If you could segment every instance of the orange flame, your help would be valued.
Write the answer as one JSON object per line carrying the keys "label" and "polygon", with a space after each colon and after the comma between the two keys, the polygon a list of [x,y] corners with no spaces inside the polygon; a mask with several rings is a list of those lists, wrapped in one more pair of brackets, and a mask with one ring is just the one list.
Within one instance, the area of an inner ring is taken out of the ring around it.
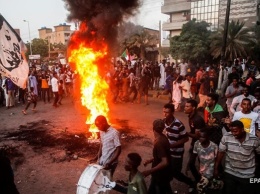
{"label": "orange flame", "polygon": [[103,46],[102,51],[94,51],[93,48],[87,47],[85,43],[80,43],[77,48],[70,50],[69,62],[75,64],[75,69],[79,76],[80,80],[80,85],[81,101],[82,105],[86,107],[90,110],[90,114],[87,117],[86,124],[90,124],[89,132],[93,133],[92,134],[91,138],[97,139],[97,134],[98,130],[94,124],[94,120],[98,115],[102,115],[107,116],[109,109],[108,104],[106,99],[107,97],[109,87],[105,80],[99,75],[98,61],[106,56],[107,52],[106,51],[107,48]]}

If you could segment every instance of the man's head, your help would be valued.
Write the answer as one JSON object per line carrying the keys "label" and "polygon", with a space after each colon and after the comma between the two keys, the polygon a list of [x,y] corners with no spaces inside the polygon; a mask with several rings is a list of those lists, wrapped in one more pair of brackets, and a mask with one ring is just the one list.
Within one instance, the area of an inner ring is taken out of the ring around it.
{"label": "man's head", "polygon": [[156,119],[155,121],[154,119],[153,126],[153,131],[159,133],[159,134],[162,133],[165,127],[165,124],[163,120],[161,119]]}
{"label": "man's head", "polygon": [[191,79],[191,75],[189,74],[188,73],[185,77],[187,81],[190,81]]}
{"label": "man's head", "polygon": [[232,73],[236,73],[237,71],[236,67],[232,67]]}
{"label": "man's head", "polygon": [[173,104],[169,103],[168,103],[164,105],[163,112],[165,118],[168,119],[172,117],[173,117],[174,112],[175,108]]}
{"label": "man's head", "polygon": [[260,88],[256,88],[254,92],[255,99],[256,98],[259,102],[260,98]]}
{"label": "man's head", "polygon": [[237,87],[238,86],[238,82],[237,78],[233,78],[232,82],[233,86],[233,87]]}
{"label": "man's head", "polygon": [[125,163],[125,166],[124,167],[126,171],[131,171],[133,169],[137,169],[139,165],[140,165],[142,160],[141,156],[137,153],[129,153],[127,156]]}
{"label": "man's head", "polygon": [[206,103],[208,107],[213,107],[217,104],[219,96],[218,95],[218,94],[217,94],[212,93],[208,94],[206,99]]}
{"label": "man's head", "polygon": [[200,135],[199,140],[201,144],[207,143],[209,141],[209,137],[208,130],[207,128],[204,128],[200,130]]}
{"label": "man's head", "polygon": [[102,131],[106,132],[109,127],[106,117],[102,116],[104,115],[100,115],[96,117],[95,122],[96,127],[101,131]]}
{"label": "man's head", "polygon": [[242,122],[238,120],[231,122],[230,125],[230,129],[232,134],[236,139],[240,139],[244,136],[246,132],[244,130],[244,126]]}
{"label": "man's head", "polygon": [[248,95],[249,97],[249,90],[250,90],[249,86],[244,86],[242,91],[243,95],[247,97]]}
{"label": "man's head", "polygon": [[188,100],[185,105],[184,109],[184,113],[187,114],[192,114],[197,108],[198,104],[196,100],[190,99],[192,100]]}
{"label": "man's head", "polygon": [[251,100],[248,98],[244,98],[241,103],[241,106],[242,112],[246,114],[251,112]]}

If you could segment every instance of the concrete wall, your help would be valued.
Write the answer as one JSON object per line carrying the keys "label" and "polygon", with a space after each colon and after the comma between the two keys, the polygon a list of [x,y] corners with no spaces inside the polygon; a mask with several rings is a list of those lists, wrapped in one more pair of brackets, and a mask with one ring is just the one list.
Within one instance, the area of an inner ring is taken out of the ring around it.
{"label": "concrete wall", "polygon": [[[230,11],[230,15],[229,20],[237,20],[244,21],[248,27],[255,25],[255,23],[257,20],[257,0],[232,0],[231,2]],[[220,24],[224,24],[226,12],[227,4],[227,0],[220,0],[219,9],[219,22]]]}

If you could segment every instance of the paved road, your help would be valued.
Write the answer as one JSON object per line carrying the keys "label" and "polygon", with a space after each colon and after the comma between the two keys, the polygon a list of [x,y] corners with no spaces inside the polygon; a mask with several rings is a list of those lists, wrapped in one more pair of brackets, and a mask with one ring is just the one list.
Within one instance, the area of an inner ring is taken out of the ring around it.
{"label": "paved road", "polygon": [[[122,179],[122,177],[126,178],[127,174],[123,169],[125,155],[131,151],[139,152],[143,158],[143,160],[149,159],[152,155],[152,144],[153,140],[152,125],[153,120],[159,118],[163,118],[162,109],[163,105],[167,102],[167,98],[160,99],[156,98],[150,98],[149,101],[150,101],[149,105],[141,104],[122,103],[110,105],[110,116],[112,125],[124,134],[140,137],[138,138],[133,138],[133,140],[124,145],[118,168],[115,174],[115,179]],[[0,108],[0,131],[2,132],[6,131],[17,130],[19,125],[25,125],[26,123],[44,119],[53,122],[54,125],[59,125],[66,126],[68,132],[72,133],[81,132],[86,130],[85,122],[86,114],[87,114],[85,110],[76,108],[74,107],[80,107],[80,102],[72,103],[70,99],[65,98],[62,106],[58,108],[54,108],[49,104],[45,104],[41,101],[38,102],[37,108],[37,112],[35,113],[28,111],[28,115],[24,115],[20,112],[23,108],[20,104],[13,108],[6,110],[5,107]],[[178,182],[175,179],[172,183],[173,190],[178,190],[178,193],[187,193],[187,186]],[[175,116],[182,121],[189,131],[187,115],[181,112],[176,112]],[[189,143],[185,143],[186,150],[184,164],[185,168],[186,162],[187,151],[189,147]],[[79,165],[83,168],[85,164],[81,160]],[[139,170],[145,170],[142,165]],[[149,178],[146,178],[147,184],[149,184]],[[64,123],[64,117],[66,121]]]}

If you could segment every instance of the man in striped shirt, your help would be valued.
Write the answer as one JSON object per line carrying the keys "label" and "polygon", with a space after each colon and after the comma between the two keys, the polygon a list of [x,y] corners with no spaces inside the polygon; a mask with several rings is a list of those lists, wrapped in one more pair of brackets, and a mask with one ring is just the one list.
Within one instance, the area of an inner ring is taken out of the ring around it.
{"label": "man in striped shirt", "polygon": [[239,194],[250,193],[254,193],[254,186],[250,184],[250,178],[253,178],[255,175],[255,153],[260,154],[260,140],[255,136],[249,133],[245,132],[243,123],[237,120],[230,123],[230,128],[231,132],[226,133],[222,138],[219,146],[219,150],[215,164],[214,173],[215,177],[218,177],[219,173],[218,171],[221,162],[225,155],[224,176],[224,194],[232,194],[234,193]]}
{"label": "man in striped shirt", "polygon": [[193,192],[193,181],[182,173],[182,168],[184,149],[184,145],[188,140],[188,136],[185,127],[181,121],[174,117],[174,105],[170,103],[164,105],[163,112],[165,118],[164,119],[166,134],[170,144],[171,164],[171,166],[174,179],[175,178],[179,181],[186,183],[190,187],[189,192]]}
{"label": "man in striped shirt", "polygon": [[98,129],[100,132],[100,147],[98,153],[95,158],[92,159],[88,162],[93,162],[97,160],[99,165],[104,166],[104,169],[109,170],[110,170],[112,177],[118,163],[118,158],[121,152],[121,148],[120,137],[119,132],[108,124],[107,119],[102,115],[98,115],[95,120],[95,124]]}

